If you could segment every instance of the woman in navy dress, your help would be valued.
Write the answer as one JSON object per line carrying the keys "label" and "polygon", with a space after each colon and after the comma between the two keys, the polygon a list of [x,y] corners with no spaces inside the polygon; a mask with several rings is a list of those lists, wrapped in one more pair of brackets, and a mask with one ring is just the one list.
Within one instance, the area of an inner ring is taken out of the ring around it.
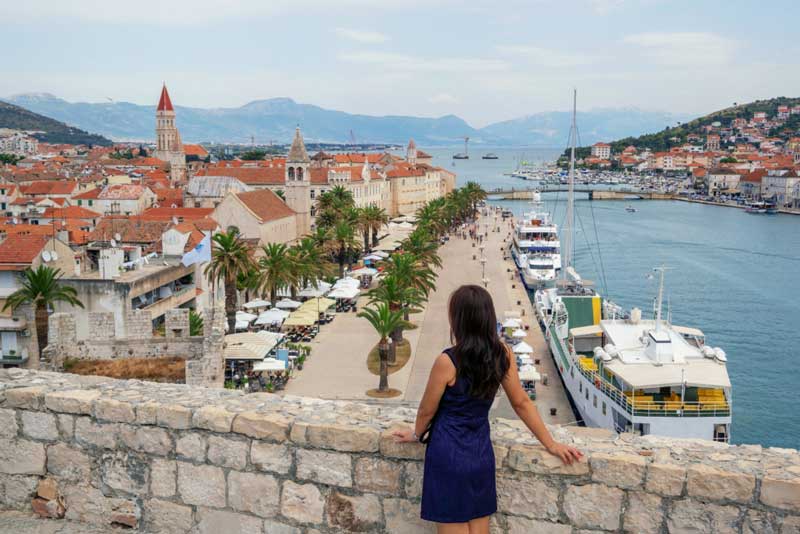
{"label": "woman in navy dress", "polygon": [[515,359],[499,338],[493,302],[488,292],[479,286],[467,285],[459,288],[451,295],[448,307],[451,335],[456,345],[445,350],[435,360],[418,412],[414,429],[399,430],[394,433],[396,441],[415,441],[432,424],[425,456],[421,514],[422,519],[438,523],[438,534],[489,534],[489,516],[496,512],[495,460],[491,441],[488,414],[498,389],[502,385],[515,412],[547,450],[569,465],[583,456],[574,448],[555,442],[542,421],[535,406],[521,387]]}

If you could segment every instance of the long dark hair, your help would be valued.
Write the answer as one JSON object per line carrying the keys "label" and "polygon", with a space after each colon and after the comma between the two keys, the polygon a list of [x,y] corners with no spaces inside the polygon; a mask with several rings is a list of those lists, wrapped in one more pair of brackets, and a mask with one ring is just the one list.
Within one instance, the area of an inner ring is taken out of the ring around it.
{"label": "long dark hair", "polygon": [[463,285],[451,294],[448,307],[449,319],[451,330],[451,340],[454,344],[454,355],[458,375],[468,380],[472,396],[484,399],[492,399],[509,370],[509,363],[507,349],[498,336],[496,316],[491,296],[485,289],[475,285]]}

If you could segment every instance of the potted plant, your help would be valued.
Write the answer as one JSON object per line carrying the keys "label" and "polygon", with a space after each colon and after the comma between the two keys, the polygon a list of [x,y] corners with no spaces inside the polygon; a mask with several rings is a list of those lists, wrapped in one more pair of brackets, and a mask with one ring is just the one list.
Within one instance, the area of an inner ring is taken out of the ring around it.
{"label": "potted plant", "polygon": [[306,358],[306,354],[301,354],[301,355],[297,357],[296,362],[298,370],[302,370],[303,369],[303,365]]}
{"label": "potted plant", "polygon": [[12,359],[18,359],[19,357],[15,349],[10,349],[8,352],[8,357]]}

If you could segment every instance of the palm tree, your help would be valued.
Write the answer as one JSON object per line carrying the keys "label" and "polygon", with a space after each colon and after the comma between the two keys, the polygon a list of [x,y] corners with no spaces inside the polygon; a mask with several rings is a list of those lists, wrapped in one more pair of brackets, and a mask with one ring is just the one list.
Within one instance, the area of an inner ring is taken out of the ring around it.
{"label": "palm tree", "polygon": [[248,247],[241,237],[237,229],[233,228],[228,232],[222,232],[215,234],[212,238],[213,243],[211,256],[211,260],[204,270],[205,275],[212,285],[212,289],[218,283],[222,282],[225,293],[225,309],[229,332],[233,333],[235,329],[235,320],[237,300],[237,283],[241,277],[247,277],[249,272],[253,269],[253,263],[250,257]]}
{"label": "palm tree", "polygon": [[389,219],[388,215],[384,209],[376,206],[368,206],[366,209],[368,210],[370,223],[370,228],[372,235],[372,246],[374,247],[378,245],[378,234],[384,225],[388,224]]}
{"label": "palm tree", "polygon": [[439,245],[437,240],[433,238],[427,228],[419,226],[401,242],[403,251],[412,254],[427,266],[433,265],[438,268],[442,267],[441,259],[437,253]]}
{"label": "palm tree", "polygon": [[400,283],[406,286],[415,288],[422,292],[425,297],[435,288],[436,274],[428,267],[416,256],[408,252],[394,254],[390,261],[386,262],[385,275],[391,275],[397,278]]}
{"label": "palm tree", "polygon": [[372,222],[371,218],[370,207],[365,207],[357,209],[357,225],[358,231],[362,233],[363,237],[363,249],[365,253],[370,249],[370,232],[372,228]]}
{"label": "palm tree", "polygon": [[296,263],[289,252],[289,248],[286,244],[280,243],[269,243],[261,248],[262,252],[262,256],[258,259],[258,267],[260,272],[259,289],[262,294],[268,294],[272,304],[276,303],[278,290],[295,285],[297,280]]}
{"label": "palm tree", "polygon": [[189,336],[198,336],[203,335],[204,323],[204,319],[202,315],[193,309],[189,310]]}
{"label": "palm tree", "polygon": [[[387,304],[391,310],[402,314],[406,322],[411,311],[415,311],[421,306],[425,299],[424,294],[419,289],[403,283],[394,275],[388,275],[382,278],[378,286],[367,293],[370,304]],[[391,346],[389,358],[390,363],[394,363],[396,359],[396,350],[397,344],[403,341],[403,328],[408,323],[404,323],[391,332],[391,336],[394,342]]]}
{"label": "palm tree", "polygon": [[378,348],[380,364],[378,392],[384,392],[388,390],[389,345],[388,340],[389,335],[396,330],[402,328],[404,321],[400,312],[392,310],[386,303],[379,303],[372,308],[368,307],[359,312],[357,315],[366,319],[373,327],[380,337]]}
{"label": "palm tree", "polygon": [[438,238],[447,231],[448,223],[445,217],[444,208],[446,201],[443,197],[427,203],[425,206],[417,210],[416,214],[417,220],[417,228],[426,228],[434,238]]}
{"label": "palm tree", "polygon": [[359,248],[358,241],[355,236],[355,226],[350,218],[341,218],[335,225],[332,230],[332,239],[334,246],[334,255],[339,268],[339,276],[341,279],[344,275],[344,266],[353,256]]}
{"label": "palm tree", "polygon": [[296,279],[295,283],[292,287],[293,297],[296,287],[301,289],[311,285],[316,285],[321,280],[332,274],[332,266],[329,262],[324,251],[318,246],[313,238],[309,237],[304,237],[301,241],[292,247],[289,252],[292,257],[295,268]]}
{"label": "palm tree", "polygon": [[15,310],[21,306],[28,303],[33,305],[35,309],[35,327],[40,354],[48,344],[48,325],[49,321],[48,308],[56,302],[64,302],[72,306],[84,307],[83,303],[78,299],[76,289],[70,286],[62,285],[57,281],[62,277],[61,269],[55,269],[45,265],[41,265],[35,269],[28,268],[21,274],[20,279],[21,288],[9,295],[3,307],[3,311],[8,309]]}

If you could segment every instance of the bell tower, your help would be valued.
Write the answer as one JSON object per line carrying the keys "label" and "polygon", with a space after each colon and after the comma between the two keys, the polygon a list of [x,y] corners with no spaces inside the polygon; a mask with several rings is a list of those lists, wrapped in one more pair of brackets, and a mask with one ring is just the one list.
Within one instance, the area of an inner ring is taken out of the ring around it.
{"label": "bell tower", "polygon": [[311,224],[310,169],[311,161],[307,153],[302,135],[298,126],[286,161],[285,172],[285,195],[287,205],[297,213],[297,236],[304,236],[310,232]]}
{"label": "bell tower", "polygon": [[156,148],[153,157],[170,163],[170,176],[173,182],[185,179],[186,169],[185,155],[180,135],[175,122],[176,115],[168,91],[164,83],[156,112]]}

